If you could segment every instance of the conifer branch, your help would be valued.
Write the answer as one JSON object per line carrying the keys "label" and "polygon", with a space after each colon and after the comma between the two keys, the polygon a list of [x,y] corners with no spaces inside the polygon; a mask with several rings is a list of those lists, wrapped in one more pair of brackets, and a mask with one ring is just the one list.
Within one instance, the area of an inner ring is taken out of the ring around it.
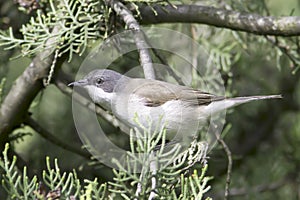
{"label": "conifer branch", "polygon": [[82,150],[75,145],[63,142],[60,138],[57,137],[41,126],[31,117],[29,117],[25,120],[25,124],[26,124],[29,126],[41,136],[48,141],[66,150],[81,156],[87,159],[91,159],[91,155],[87,152]]}
{"label": "conifer branch", "polygon": [[148,49],[149,49],[149,45],[148,45],[144,36],[144,34],[140,27],[139,23],[137,21],[134,17],[132,13],[124,4],[117,0],[106,0],[106,1],[116,13],[118,15],[122,18],[128,28],[133,32],[135,41],[139,54],[141,65],[143,67],[145,78],[150,79],[155,79],[155,74],[154,69],[152,65],[152,61],[150,53]]}
{"label": "conifer branch", "polygon": [[233,30],[240,31],[262,35],[287,36],[296,36],[300,35],[300,16],[286,16],[280,17],[266,16],[262,16],[258,14],[249,13],[230,10],[200,5],[158,5],[144,6],[139,7],[139,11],[141,16],[139,20],[141,24],[175,23],[192,23],[205,24],[223,28],[227,28]]}

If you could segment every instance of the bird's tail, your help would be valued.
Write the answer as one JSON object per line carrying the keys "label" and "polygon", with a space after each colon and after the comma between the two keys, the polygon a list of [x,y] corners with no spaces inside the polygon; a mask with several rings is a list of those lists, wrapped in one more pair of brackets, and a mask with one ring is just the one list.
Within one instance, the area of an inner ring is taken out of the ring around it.
{"label": "bird's tail", "polygon": [[263,96],[254,96],[242,97],[228,98],[221,100],[212,102],[203,109],[205,109],[204,113],[206,113],[213,114],[229,108],[245,103],[257,100],[272,99],[277,99],[282,98],[282,95],[267,95]]}

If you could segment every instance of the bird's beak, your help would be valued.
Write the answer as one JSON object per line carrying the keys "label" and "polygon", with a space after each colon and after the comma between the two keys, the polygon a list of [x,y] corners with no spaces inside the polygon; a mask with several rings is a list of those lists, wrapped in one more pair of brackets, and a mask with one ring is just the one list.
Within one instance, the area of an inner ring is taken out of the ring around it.
{"label": "bird's beak", "polygon": [[88,83],[89,82],[85,79],[81,79],[83,80],[76,81],[68,84],[69,88],[71,86],[78,86],[82,87],[87,85]]}

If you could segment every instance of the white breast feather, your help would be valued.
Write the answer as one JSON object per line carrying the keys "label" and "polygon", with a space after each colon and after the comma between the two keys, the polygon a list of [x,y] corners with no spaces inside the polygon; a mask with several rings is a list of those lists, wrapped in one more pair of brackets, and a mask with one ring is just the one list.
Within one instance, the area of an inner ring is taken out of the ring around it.
{"label": "white breast feather", "polygon": [[197,109],[184,105],[181,101],[175,100],[169,101],[165,103],[160,106],[154,107],[145,106],[143,99],[136,95],[132,94],[130,97],[123,98],[116,101],[114,112],[122,121],[127,121],[128,126],[134,127],[138,125],[133,120],[136,114],[138,115],[139,122],[146,127],[150,126],[149,125],[149,119],[153,120],[152,128],[155,129],[159,121],[161,118],[160,128],[163,124],[167,130],[174,133],[173,135],[181,135],[194,134],[198,131],[199,127],[198,113]]}
{"label": "white breast feather", "polygon": [[111,104],[113,97],[114,99],[115,93],[110,93],[106,92],[102,89],[94,86],[88,85],[84,87],[88,92],[89,95],[94,102],[103,106],[107,109],[111,110]]}

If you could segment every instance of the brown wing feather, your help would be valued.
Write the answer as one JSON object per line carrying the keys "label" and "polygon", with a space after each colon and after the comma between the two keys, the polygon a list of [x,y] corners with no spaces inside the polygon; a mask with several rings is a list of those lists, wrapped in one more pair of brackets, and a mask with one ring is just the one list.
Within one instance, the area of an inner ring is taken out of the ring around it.
{"label": "brown wing feather", "polygon": [[169,83],[153,80],[152,79],[150,83],[148,79],[146,84],[144,79],[137,79],[138,82],[135,84],[139,87],[136,87],[133,93],[140,96],[144,98],[145,105],[151,107],[156,107],[162,105],[168,101],[173,100],[180,100],[195,106],[202,105],[206,105],[214,101],[224,100],[222,99],[226,98],[222,96],[218,96],[197,90],[195,90],[185,86],[171,84]]}

